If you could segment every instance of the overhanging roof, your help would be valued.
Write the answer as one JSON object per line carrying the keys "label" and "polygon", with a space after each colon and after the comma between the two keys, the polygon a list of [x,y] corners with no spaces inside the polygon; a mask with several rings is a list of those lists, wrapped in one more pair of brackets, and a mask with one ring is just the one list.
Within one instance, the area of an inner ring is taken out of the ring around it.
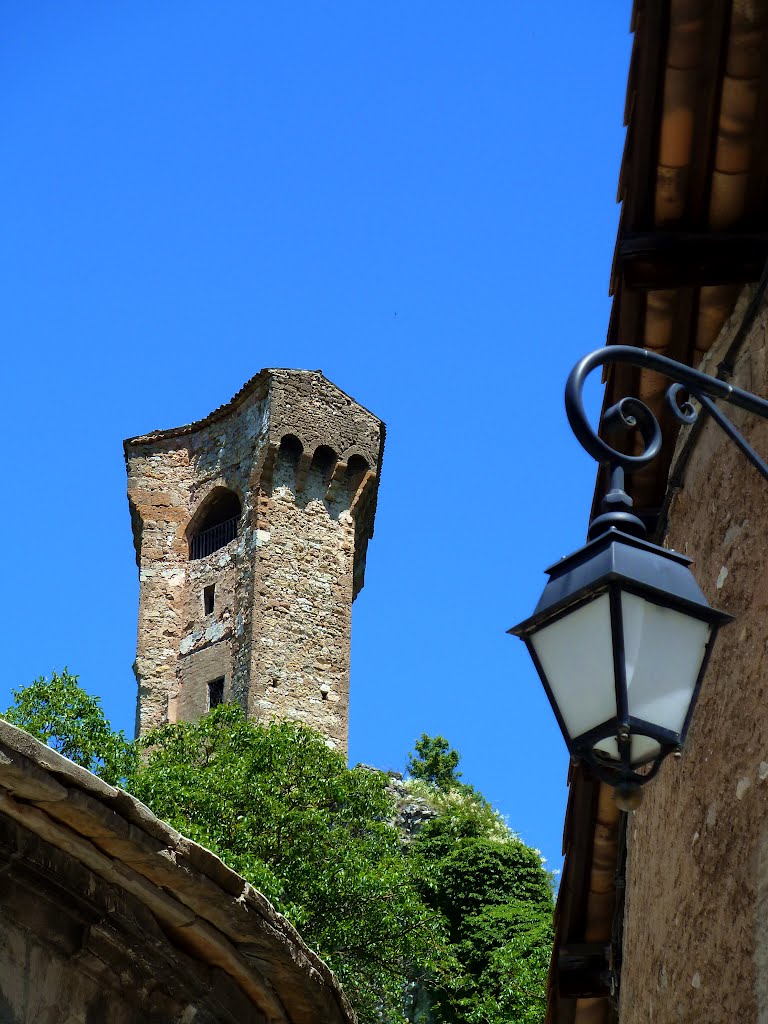
{"label": "overhanging roof", "polygon": [[[695,366],[701,361],[726,321],[744,284],[759,278],[768,250],[768,4],[765,0],[636,0],[631,18],[634,37],[625,108],[626,139],[619,179],[618,200],[623,203],[610,283],[613,302],[607,342],[639,345]],[[632,489],[639,512],[651,519],[662,501],[674,437],[674,422],[663,406],[663,379],[625,366],[612,370],[605,389],[607,405],[628,394],[637,395],[655,411],[671,440],[660,463],[635,476]]]}

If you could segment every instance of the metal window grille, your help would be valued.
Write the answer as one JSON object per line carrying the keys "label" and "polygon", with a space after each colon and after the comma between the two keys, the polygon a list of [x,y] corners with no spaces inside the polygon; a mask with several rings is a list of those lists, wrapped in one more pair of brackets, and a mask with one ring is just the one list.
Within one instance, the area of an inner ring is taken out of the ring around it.
{"label": "metal window grille", "polygon": [[223,547],[237,536],[238,517],[236,517],[202,531],[193,537],[190,544],[190,560],[198,559],[206,556]]}

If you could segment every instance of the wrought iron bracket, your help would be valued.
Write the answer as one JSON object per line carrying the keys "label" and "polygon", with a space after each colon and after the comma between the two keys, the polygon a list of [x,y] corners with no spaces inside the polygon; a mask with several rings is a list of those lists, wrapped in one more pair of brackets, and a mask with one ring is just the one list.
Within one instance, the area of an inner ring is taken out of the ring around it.
{"label": "wrought iron bracket", "polygon": [[[662,445],[662,432],[656,416],[639,398],[623,397],[605,412],[602,419],[602,437],[590,424],[584,405],[583,390],[587,376],[598,367],[613,364],[626,364],[658,373],[672,381],[666,392],[667,405],[681,423],[690,425],[698,419],[699,412],[690,399],[695,399],[742,452],[763,477],[768,481],[768,466],[716,404],[714,400],[719,400],[768,420],[768,401],[742,389],[664,356],[634,346],[612,345],[593,351],[578,362],[569,375],[565,391],[565,406],[571,428],[584,449],[600,464],[610,467],[611,482],[602,504],[601,515],[590,524],[590,536],[595,536],[612,526],[640,536],[646,532],[642,521],[630,512],[632,502],[624,489],[624,473],[638,470],[649,464],[659,455]],[[643,440],[644,450],[634,456],[617,450],[608,441],[637,429]]]}

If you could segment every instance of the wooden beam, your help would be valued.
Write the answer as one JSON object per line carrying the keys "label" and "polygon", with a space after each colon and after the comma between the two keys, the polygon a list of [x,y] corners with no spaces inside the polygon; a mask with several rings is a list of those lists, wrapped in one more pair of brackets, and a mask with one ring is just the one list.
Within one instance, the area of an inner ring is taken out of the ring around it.
{"label": "wooden beam", "polygon": [[583,765],[571,767],[570,778],[570,789],[565,821],[563,849],[565,859],[557,903],[558,930],[560,942],[565,943],[581,940],[584,935],[587,913],[586,906],[589,896],[589,881],[593,851],[594,837],[592,833],[581,829],[579,823],[595,819],[600,785],[586,770]]}
{"label": "wooden beam", "polygon": [[[660,133],[660,118],[663,105],[663,90],[665,74],[665,56],[669,30],[669,0],[645,0],[636,10],[637,22],[635,26],[638,48],[637,76],[635,86],[636,97],[628,126],[626,180],[628,184],[622,216],[624,223],[634,229],[648,229],[654,224],[655,199]],[[642,97],[642,102],[637,102],[637,96]]]}
{"label": "wooden beam", "polygon": [[[751,166],[746,199],[746,206],[752,215],[764,218],[768,209],[768,175],[764,172],[768,162],[768,76],[763,75],[760,81],[758,105],[752,135],[752,151]],[[762,67],[768,67],[768,31],[764,31],[762,42]]]}
{"label": "wooden beam", "polygon": [[617,257],[619,272],[625,288],[642,291],[725,284],[745,284],[759,279],[768,254],[768,232],[695,232],[655,231],[641,234],[627,234],[618,242]]}
{"label": "wooden beam", "polygon": [[718,133],[723,84],[728,49],[732,11],[732,0],[709,0],[706,12],[701,64],[698,73],[698,100],[695,111],[692,144],[693,157],[689,177],[686,215],[687,225],[707,225],[711,189]]}
{"label": "wooden beam", "polygon": [[592,998],[609,994],[608,985],[609,959],[609,945],[605,943],[569,943],[560,947],[558,958],[558,987],[560,996],[567,998]]}

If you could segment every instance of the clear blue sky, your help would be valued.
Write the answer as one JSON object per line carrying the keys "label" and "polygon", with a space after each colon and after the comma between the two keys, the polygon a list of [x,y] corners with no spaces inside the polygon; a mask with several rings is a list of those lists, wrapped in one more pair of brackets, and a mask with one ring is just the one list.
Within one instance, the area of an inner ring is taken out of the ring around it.
{"label": "clear blue sky", "polygon": [[615,204],[629,48],[630,0],[585,4],[504,2],[309,2],[10,2],[4,6],[4,59],[0,67],[2,230],[0,322],[4,347],[4,624],[0,708],[10,703],[10,689],[67,664],[102,701],[115,726],[133,729],[137,589],[121,445],[122,438],[195,420],[226,401],[264,365],[318,369],[387,422],[388,435],[375,536],[369,549],[366,587],[354,607],[350,759],[399,770],[419,733],[442,733],[462,752],[465,777],[493,800],[519,832],[559,868],[567,753],[522,644],[504,632],[534,608],[548,564],[583,542],[595,470],[570,433],[561,404],[565,376],[579,356],[605,340],[609,308],[607,286],[618,214]]}

